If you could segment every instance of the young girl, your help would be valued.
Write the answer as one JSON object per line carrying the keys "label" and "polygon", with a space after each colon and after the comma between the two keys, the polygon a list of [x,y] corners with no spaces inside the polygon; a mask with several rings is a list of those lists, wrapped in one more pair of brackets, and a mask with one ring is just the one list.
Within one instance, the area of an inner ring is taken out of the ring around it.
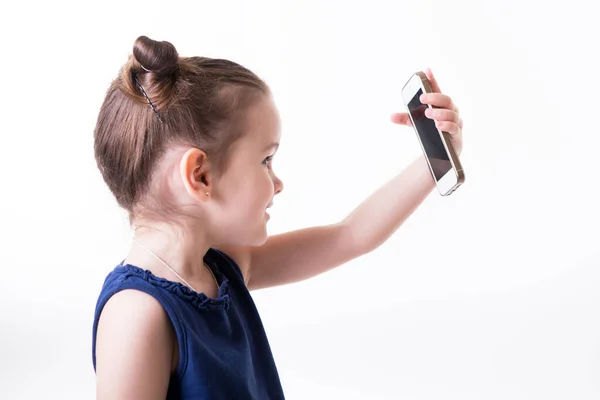
{"label": "young girl", "polygon": [[[251,71],[231,61],[201,57],[179,57],[174,45],[140,36],[134,44],[133,54],[110,86],[98,117],[94,135],[95,155],[101,174],[121,207],[128,211],[135,235],[129,253],[106,278],[97,303],[93,329],[93,363],[97,375],[97,399],[284,399],[284,394],[265,332],[249,291],[300,281],[334,268],[375,249],[391,235],[435,187],[424,157],[420,157],[402,173],[376,192],[345,219],[336,224],[267,237],[268,209],[284,187],[271,165],[280,141],[279,117],[267,85]],[[462,121],[451,99],[441,93],[429,69],[427,75],[437,93],[423,95],[422,102],[441,107],[427,112],[439,128],[450,133],[455,147],[461,151]],[[411,126],[407,113],[393,114],[394,123]]]}

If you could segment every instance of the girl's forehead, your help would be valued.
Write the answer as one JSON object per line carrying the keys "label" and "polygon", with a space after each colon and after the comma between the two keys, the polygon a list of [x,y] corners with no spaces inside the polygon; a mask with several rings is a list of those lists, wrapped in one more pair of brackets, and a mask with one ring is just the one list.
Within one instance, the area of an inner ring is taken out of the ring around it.
{"label": "girl's forehead", "polygon": [[266,146],[274,142],[279,142],[281,125],[280,118],[277,108],[270,98],[266,98],[255,105],[248,110],[247,123],[246,129],[248,134],[243,137],[248,143],[251,142],[258,146]]}

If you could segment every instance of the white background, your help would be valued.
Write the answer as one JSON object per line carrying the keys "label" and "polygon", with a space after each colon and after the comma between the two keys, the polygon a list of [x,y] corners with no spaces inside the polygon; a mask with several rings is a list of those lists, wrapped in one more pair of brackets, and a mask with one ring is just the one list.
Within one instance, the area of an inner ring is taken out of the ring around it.
{"label": "white background", "polygon": [[128,252],[130,234],[125,213],[119,209],[97,170],[93,155],[93,128],[104,94],[140,34],[172,42],[183,56],[200,55],[233,59],[253,70],[272,87],[282,117],[284,141],[273,165],[286,186],[271,211],[270,234],[338,221],[378,187],[403,170],[421,152],[413,129],[391,124],[389,114],[403,109],[399,90],[413,72],[431,67],[443,91],[459,105],[465,123],[463,160],[467,183],[447,199],[433,192],[412,217],[380,249],[309,281],[253,293],[271,342],[287,399],[600,399],[600,232],[598,74],[598,12],[596,2],[579,0],[558,3],[527,1],[476,2],[443,0],[343,2],[339,1],[214,1],[24,2],[3,5],[0,14],[1,45],[0,146],[1,201],[0,350],[0,399],[93,399],[96,384],[91,359],[91,331],[94,308],[104,277]]}

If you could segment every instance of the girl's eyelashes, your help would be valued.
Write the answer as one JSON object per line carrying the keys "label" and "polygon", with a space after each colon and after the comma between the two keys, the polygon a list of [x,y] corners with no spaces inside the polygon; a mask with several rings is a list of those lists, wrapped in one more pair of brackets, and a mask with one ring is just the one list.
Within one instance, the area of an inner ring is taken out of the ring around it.
{"label": "girl's eyelashes", "polygon": [[272,162],[273,157],[272,155],[267,157],[263,160],[262,164],[266,166],[270,167],[271,162]]}

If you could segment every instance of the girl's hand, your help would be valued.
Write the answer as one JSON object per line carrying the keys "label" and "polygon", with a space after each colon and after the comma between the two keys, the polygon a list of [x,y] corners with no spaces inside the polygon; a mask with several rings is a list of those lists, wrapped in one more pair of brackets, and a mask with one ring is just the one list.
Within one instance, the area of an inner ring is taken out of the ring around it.
{"label": "girl's hand", "polygon": [[[420,101],[424,104],[428,104],[441,108],[427,108],[425,112],[426,117],[434,120],[439,130],[449,133],[454,148],[459,155],[462,150],[462,134],[463,122],[461,118],[457,107],[449,96],[442,94],[438,84],[430,69],[428,67],[425,72],[434,93],[426,93],[421,96]],[[391,117],[392,122],[402,125],[413,126],[408,113],[394,113]]]}

